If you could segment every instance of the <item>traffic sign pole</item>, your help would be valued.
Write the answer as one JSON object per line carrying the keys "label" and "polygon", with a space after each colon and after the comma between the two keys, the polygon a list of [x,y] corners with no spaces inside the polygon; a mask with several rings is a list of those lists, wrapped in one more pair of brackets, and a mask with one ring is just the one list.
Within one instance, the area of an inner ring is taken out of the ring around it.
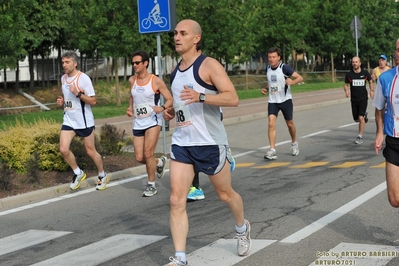
{"label": "traffic sign pole", "polygon": [[362,25],[360,21],[356,15],[355,15],[353,20],[352,21],[350,25],[350,28],[353,32],[352,36],[355,38],[356,42],[356,56],[358,56],[358,39],[360,38],[361,34],[360,30],[362,29]]}
{"label": "traffic sign pole", "polygon": [[[173,30],[175,26],[176,22],[176,0],[159,0],[155,1],[143,0],[137,0],[138,6],[138,15],[139,33],[157,33],[156,40],[157,38],[157,58],[158,72],[159,76],[163,81],[163,71],[161,57],[161,43],[160,32],[168,32]],[[162,127],[163,153],[166,154],[166,125],[170,125],[168,121],[164,121]],[[163,105],[165,101],[164,97],[161,96],[161,105]]]}

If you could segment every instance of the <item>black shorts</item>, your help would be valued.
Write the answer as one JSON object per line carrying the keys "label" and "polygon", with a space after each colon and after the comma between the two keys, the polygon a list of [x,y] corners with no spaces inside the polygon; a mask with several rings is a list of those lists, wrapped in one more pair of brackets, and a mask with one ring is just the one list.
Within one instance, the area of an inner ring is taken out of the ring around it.
{"label": "black shorts", "polygon": [[351,101],[352,113],[354,121],[358,121],[359,120],[359,116],[363,116],[364,117],[366,112],[368,103],[368,99],[364,99],[364,100],[355,101]]}
{"label": "black shorts", "polygon": [[226,158],[231,164],[232,157],[228,146],[221,145],[193,146],[179,146],[175,144],[171,146],[171,159],[187,164],[190,164],[194,166],[194,173],[202,172],[208,175],[214,175],[220,172],[223,168],[226,162]]}
{"label": "black shorts", "polygon": [[145,134],[146,130],[147,130],[153,127],[158,126],[160,125],[155,125],[148,128],[144,129],[135,129],[137,130],[133,129],[132,132],[133,130],[133,135],[137,137],[141,137],[146,135]]}
{"label": "black shorts", "polygon": [[90,136],[93,131],[95,128],[94,126],[92,127],[87,128],[83,129],[74,129],[71,127],[64,125],[63,124],[61,130],[72,131],[74,131],[75,132],[77,136],[82,137],[86,137]]}
{"label": "black shorts", "polygon": [[383,156],[385,157],[386,161],[397,166],[399,166],[399,138],[389,137],[391,136],[386,136],[385,143],[386,144],[384,149],[383,152]]}
{"label": "black shorts", "polygon": [[290,99],[285,101],[282,103],[268,103],[268,115],[274,115],[277,117],[280,110],[282,111],[283,115],[285,120],[292,120],[293,118],[293,104],[292,99]]}

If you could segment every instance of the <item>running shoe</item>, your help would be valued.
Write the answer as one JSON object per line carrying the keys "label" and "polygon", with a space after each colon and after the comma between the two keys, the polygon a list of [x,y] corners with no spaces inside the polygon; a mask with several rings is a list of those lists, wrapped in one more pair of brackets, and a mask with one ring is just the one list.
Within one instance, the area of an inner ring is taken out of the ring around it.
{"label": "running shoe", "polygon": [[277,157],[276,150],[270,149],[271,150],[267,151],[266,156],[265,154],[264,159],[274,160],[278,158]]}
{"label": "running shoe", "polygon": [[169,257],[169,259],[170,263],[166,265],[171,266],[175,266],[188,265],[188,264],[187,260],[186,263],[184,263],[181,261],[179,256],[177,257]]}
{"label": "running shoe", "polygon": [[150,184],[147,184],[145,189],[143,193],[142,194],[143,197],[150,197],[155,195],[156,193],[157,195],[157,190],[155,186]]}
{"label": "running shoe", "polygon": [[299,149],[298,142],[296,142],[293,144],[292,142],[291,147],[292,156],[297,156],[299,153]]}
{"label": "running shoe", "polygon": [[202,189],[200,188],[197,189],[195,186],[192,186],[190,189],[190,190],[187,197],[187,201],[193,201],[205,199],[204,193]]}
{"label": "running shoe", "polygon": [[162,178],[164,175],[164,170],[166,162],[166,159],[168,159],[164,156],[162,156],[159,158],[162,162],[162,166],[157,166],[156,171],[157,172],[157,176],[158,178]]}
{"label": "running shoe", "polygon": [[79,188],[82,181],[86,178],[86,174],[85,172],[81,170],[80,174],[78,175],[74,174],[73,176],[73,180],[71,184],[70,183],[70,188],[71,190],[75,190]]}
{"label": "running shoe", "polygon": [[365,119],[365,123],[368,123],[369,119],[368,118],[368,113],[366,110],[364,118]]}
{"label": "running shoe", "polygon": [[250,232],[251,228],[250,224],[248,220],[244,220],[244,222],[246,225],[246,231],[243,233],[242,234],[236,233],[236,235],[233,239],[237,239],[237,251],[239,256],[244,256],[248,255],[251,249],[251,243]]}
{"label": "running shoe", "polygon": [[104,190],[106,189],[106,185],[109,181],[109,178],[107,174],[105,172],[105,176],[104,177],[100,177],[99,175],[96,187],[97,190]]}
{"label": "running shoe", "polygon": [[355,141],[354,143],[357,144],[363,144],[363,140],[362,137],[360,137],[358,136]]}

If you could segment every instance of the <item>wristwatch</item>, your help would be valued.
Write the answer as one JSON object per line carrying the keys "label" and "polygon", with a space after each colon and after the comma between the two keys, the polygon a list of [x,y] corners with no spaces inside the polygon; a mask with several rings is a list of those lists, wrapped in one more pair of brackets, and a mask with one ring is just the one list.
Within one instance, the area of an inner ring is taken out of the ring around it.
{"label": "wristwatch", "polygon": [[79,91],[76,97],[79,98],[80,98],[82,94],[83,93]]}
{"label": "wristwatch", "polygon": [[199,102],[201,102],[201,103],[205,101],[206,99],[206,95],[204,93],[200,93],[199,98]]}

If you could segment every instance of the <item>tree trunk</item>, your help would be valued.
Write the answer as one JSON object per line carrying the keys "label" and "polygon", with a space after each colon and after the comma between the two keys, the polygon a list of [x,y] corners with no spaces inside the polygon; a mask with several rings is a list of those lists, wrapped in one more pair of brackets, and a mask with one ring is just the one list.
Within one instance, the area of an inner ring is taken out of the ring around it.
{"label": "tree trunk", "polygon": [[259,67],[255,70],[255,74],[259,74],[263,67],[263,59],[262,55],[260,55],[259,60]]}
{"label": "tree trunk", "polygon": [[42,89],[45,89],[46,85],[45,87],[45,81],[44,77],[45,73],[44,66],[45,68],[44,64],[45,60],[44,59],[44,55],[41,55],[42,60],[40,61],[42,61],[41,68],[41,77]]}
{"label": "tree trunk", "polygon": [[16,59],[17,61],[16,66],[17,64],[16,72],[16,76],[15,87],[16,93],[19,89],[19,76],[20,70],[19,65],[19,61],[20,60]]}
{"label": "tree trunk", "polygon": [[98,50],[96,54],[95,65],[95,72],[94,76],[95,84],[97,84],[99,79],[99,57]]}
{"label": "tree trunk", "polygon": [[58,66],[58,70],[57,72],[58,74],[56,78],[57,80],[57,88],[60,88],[61,86],[61,81],[60,81],[63,74],[62,75],[63,71],[61,53],[61,45],[58,45],[58,49],[57,62],[59,62]]}
{"label": "tree trunk", "polygon": [[4,85],[4,89],[7,90],[7,76],[6,69],[5,67],[3,71],[4,75],[4,83],[3,81]]}
{"label": "tree trunk", "polygon": [[30,73],[29,89],[30,93],[33,93],[34,87],[34,79],[35,81],[34,72],[34,62],[33,53],[31,50],[30,52],[28,52],[29,75]]}
{"label": "tree trunk", "polygon": [[334,60],[333,53],[331,53],[331,64],[332,78],[332,82],[335,83],[335,74],[334,67],[335,69],[334,64]]}
{"label": "tree trunk", "polygon": [[121,106],[120,91],[119,85],[118,68],[118,60],[114,60],[114,67],[115,79],[116,95],[116,100],[117,106]]}
{"label": "tree trunk", "polygon": [[110,79],[109,74],[110,76],[110,58],[107,57],[106,60],[106,83],[108,84]]}
{"label": "tree trunk", "polygon": [[125,56],[124,61],[124,76],[123,81],[126,82],[127,80],[127,64],[128,60]]}

